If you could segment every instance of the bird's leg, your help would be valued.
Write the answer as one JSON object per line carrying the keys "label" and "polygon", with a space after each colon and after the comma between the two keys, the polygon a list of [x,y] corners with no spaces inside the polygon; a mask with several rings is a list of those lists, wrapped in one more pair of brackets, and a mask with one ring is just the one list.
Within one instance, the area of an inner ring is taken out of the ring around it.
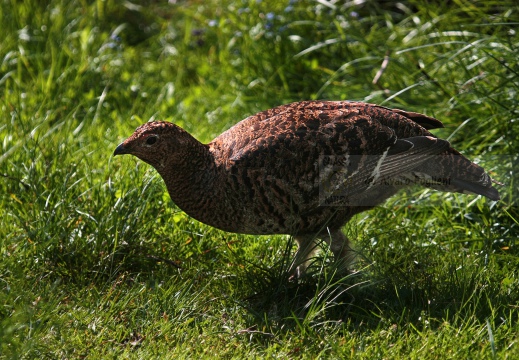
{"label": "bird's leg", "polygon": [[298,249],[296,253],[294,261],[293,266],[297,266],[294,272],[294,276],[299,278],[303,275],[310,264],[312,258],[317,250],[318,246],[316,242],[316,237],[313,235],[305,235],[301,236],[295,236],[294,238],[298,244]]}
{"label": "bird's leg", "polygon": [[350,247],[348,238],[344,235],[340,229],[339,229],[328,232],[330,233],[322,237],[329,245],[332,252],[339,271],[346,273],[354,261],[355,255],[353,249]]}

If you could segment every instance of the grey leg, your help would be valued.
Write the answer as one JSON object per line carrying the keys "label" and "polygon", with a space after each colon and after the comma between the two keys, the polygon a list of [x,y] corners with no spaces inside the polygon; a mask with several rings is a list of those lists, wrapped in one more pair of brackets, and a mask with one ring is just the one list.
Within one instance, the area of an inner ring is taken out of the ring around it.
{"label": "grey leg", "polygon": [[304,235],[302,236],[295,236],[294,238],[298,244],[298,249],[295,256],[294,265],[297,266],[295,273],[296,277],[301,277],[305,272],[310,263],[310,260],[318,249],[318,246],[316,242],[317,238],[313,235]]}
{"label": "grey leg", "polygon": [[344,273],[347,273],[354,260],[355,256],[353,249],[350,247],[348,238],[344,235],[340,229],[336,229],[324,234],[322,234],[317,238],[313,235],[295,236],[294,238],[297,242],[299,246],[295,256],[294,265],[292,266],[297,266],[294,272],[295,276],[300,277],[305,273],[311,259],[318,249],[318,239],[320,238],[326,242],[330,247],[339,270]]}
{"label": "grey leg", "polygon": [[352,264],[354,260],[355,256],[353,249],[350,247],[348,238],[344,235],[340,229],[330,230],[329,234],[322,237],[329,245],[331,250],[334,255],[335,260],[341,270],[342,271],[347,272],[349,268]]}

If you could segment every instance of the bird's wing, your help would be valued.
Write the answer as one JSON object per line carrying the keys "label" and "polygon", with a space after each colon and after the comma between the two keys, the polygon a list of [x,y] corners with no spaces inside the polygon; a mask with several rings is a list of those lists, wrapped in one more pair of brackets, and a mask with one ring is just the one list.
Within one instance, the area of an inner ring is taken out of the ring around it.
{"label": "bird's wing", "polygon": [[[391,109],[371,104],[351,102],[302,102],[285,105],[250,116],[214,140],[210,145],[221,160],[220,164],[236,176],[241,176],[245,184],[249,178],[268,178],[269,183],[275,183],[279,191],[290,191],[298,193],[311,203],[319,191],[332,196],[337,193],[360,193],[391,178],[400,176],[426,178],[428,186],[448,191],[472,191],[494,199],[499,197],[487,191],[495,191],[491,186],[491,180],[482,169],[462,156],[444,140],[438,139],[427,130],[444,126],[440,121],[422,114]],[[453,182],[445,187],[445,180],[440,184],[435,184],[431,176]]]}
{"label": "bird's wing", "polygon": [[347,163],[348,169],[337,167],[327,169],[328,176],[321,179],[321,193],[325,188],[327,196],[338,195],[349,195],[354,196],[375,187],[388,186],[388,190],[395,185],[395,180],[399,175],[406,174],[427,161],[435,161],[434,157],[448,150],[450,146],[449,142],[429,136],[418,136],[413,138],[398,139],[381,154],[371,155],[350,155]]}
{"label": "bird's wing", "polygon": [[[384,108],[373,109],[358,105],[334,107],[335,103],[326,106],[284,107],[283,111],[278,111],[269,117],[262,116],[246,124],[247,131],[234,131],[233,136],[225,139],[233,145],[221,146],[228,150],[226,165],[236,176],[268,179],[269,183],[276,183],[278,188],[284,191],[298,192],[308,199],[326,194],[331,195],[337,192],[362,192],[379,181],[409,170],[427,160],[427,158],[449,148],[449,143],[435,138],[425,129],[408,118]],[[417,135],[406,139],[399,139],[396,131],[406,134]],[[384,124],[392,125],[409,128],[407,130],[395,129]]]}

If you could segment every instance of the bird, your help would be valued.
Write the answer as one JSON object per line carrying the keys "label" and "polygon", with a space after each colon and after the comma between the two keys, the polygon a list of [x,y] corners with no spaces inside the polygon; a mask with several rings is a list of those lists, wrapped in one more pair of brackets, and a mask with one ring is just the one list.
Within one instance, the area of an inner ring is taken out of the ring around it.
{"label": "bird", "polygon": [[322,241],[328,244],[336,262],[344,269],[349,269],[355,258],[350,242],[341,229],[355,215],[379,205],[403,188],[417,184],[436,190],[481,195],[496,202],[501,198],[493,183],[500,184],[491,178],[483,168],[469,160],[452,147],[449,142],[433,135],[430,130],[443,127],[442,122],[424,114],[385,107],[370,103],[350,101],[301,101],[275,107],[250,116],[234,125],[207,144],[203,144],[186,131],[172,122],[152,121],[139,126],[133,134],[116,147],[113,155],[131,154],[155,168],[164,181],[173,202],[183,211],[198,221],[227,232],[257,235],[283,234],[292,236],[298,244],[294,262],[295,274],[300,277],[306,270],[314,253]]}

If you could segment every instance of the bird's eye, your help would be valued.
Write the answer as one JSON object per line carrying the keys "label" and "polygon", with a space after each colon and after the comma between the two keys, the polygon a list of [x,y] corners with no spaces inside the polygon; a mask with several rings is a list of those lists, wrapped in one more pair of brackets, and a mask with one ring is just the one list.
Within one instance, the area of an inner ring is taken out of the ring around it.
{"label": "bird's eye", "polygon": [[155,136],[149,136],[146,140],[146,144],[148,145],[152,145],[156,143],[157,139],[157,137]]}

